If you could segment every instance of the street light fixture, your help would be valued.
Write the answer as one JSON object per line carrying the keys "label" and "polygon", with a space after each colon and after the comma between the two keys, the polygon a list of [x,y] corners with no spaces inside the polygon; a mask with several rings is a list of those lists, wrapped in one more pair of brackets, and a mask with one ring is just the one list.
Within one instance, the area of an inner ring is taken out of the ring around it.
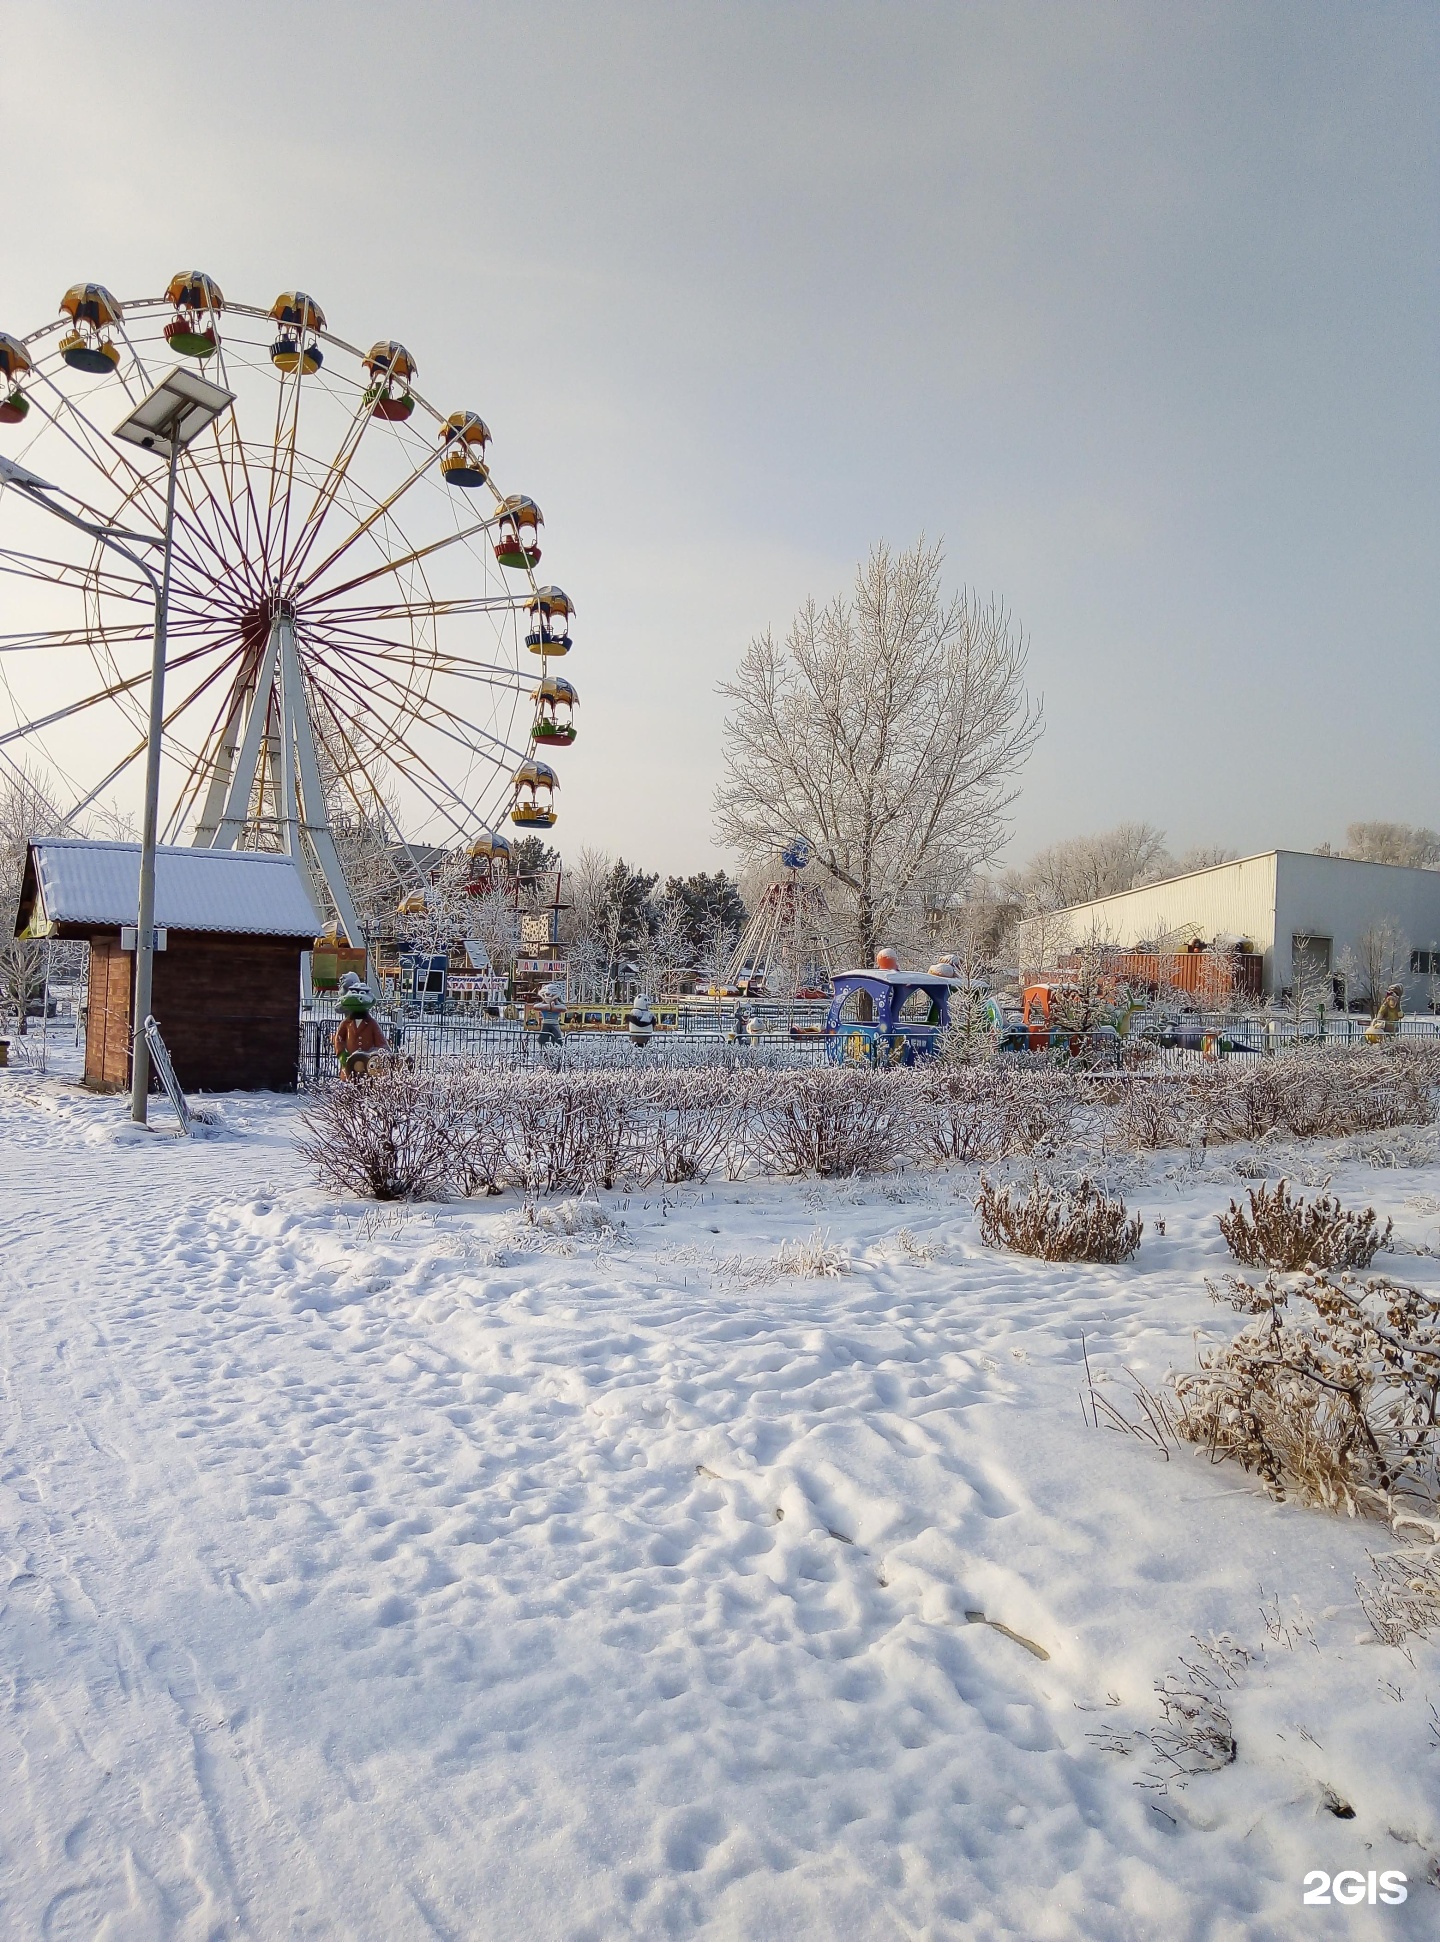
{"label": "street light fixture", "polygon": [[150,689],[150,704],[137,923],[132,1052],[131,1118],[139,1124],[147,1122],[150,1059],[144,1024],[151,1008],[153,974],[155,874],[166,651],[166,634],[177,466],[181,452],[235,401],[233,393],[177,366],[116,426],[115,437],[168,459],[168,471],[162,573],[157,595]]}

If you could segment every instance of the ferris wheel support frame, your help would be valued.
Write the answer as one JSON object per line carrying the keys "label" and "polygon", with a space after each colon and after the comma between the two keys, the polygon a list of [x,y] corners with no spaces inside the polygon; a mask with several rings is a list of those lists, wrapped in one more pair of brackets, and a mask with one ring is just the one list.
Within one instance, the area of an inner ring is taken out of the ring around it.
{"label": "ferris wheel support frame", "polygon": [[[330,826],[321,782],[315,737],[298,656],[292,615],[283,607],[274,618],[248,706],[245,731],[229,778],[218,765],[195,839],[196,846],[233,849],[248,822],[264,745],[270,744],[269,774],[280,799],[275,805],[285,853],[293,856],[315,895],[316,885],[306,840],[350,945],[364,949],[366,941]],[[222,814],[206,828],[211,808],[221,789],[226,790]],[[232,724],[242,699],[237,696],[230,715]],[[278,725],[273,736],[269,730],[273,711]]]}
{"label": "ferris wheel support frame", "polygon": [[[164,521],[167,649],[147,673],[129,673],[149,632],[141,613],[161,574],[126,574],[97,544],[91,561],[43,558],[47,549],[0,552],[0,571],[83,599],[80,620],[0,635],[0,651],[86,648],[103,686],[56,710],[42,687],[1,742],[51,729],[102,703],[114,703],[139,735],[122,759],[68,811],[67,827],[139,757],[153,795],[157,712],[167,766],[180,763],[183,783],[165,822],[146,814],[149,843],[178,841],[188,819],[196,847],[282,846],[303,873],[323,922],[333,914],[351,942],[366,943],[341,855],[339,787],[349,791],[362,815],[388,810],[371,769],[388,763],[462,842],[477,819],[495,821],[504,768],[537,752],[515,742],[515,705],[505,694],[530,687],[520,650],[520,607],[536,622],[523,644],[549,643],[547,598],[573,611],[559,590],[536,587],[540,509],[522,495],[502,496],[483,455],[490,435],[475,413],[442,413],[413,387],[413,361],[405,354],[403,411],[375,402],[377,388],[393,403],[396,344],[362,352],[324,327],[323,315],[304,294],[284,293],[270,309],[232,303],[236,390],[248,397],[249,375],[281,370],[273,438],[245,436],[239,404],[224,429],[210,410],[193,426],[159,407],[188,389],[235,404],[213,315],[205,332],[222,385],[210,385],[181,364],[155,385],[147,330],[160,357],[206,355],[174,335],[166,318],[184,302],[171,291],[122,306],[143,319],[136,339],[105,291],[131,371],[102,346],[131,407],[121,428],[102,430],[86,387],[56,384],[62,368],[98,371],[53,342],[64,321],[29,332],[20,346],[33,382],[24,402],[69,457],[104,475],[96,505],[64,488],[82,530],[159,544],[126,528]],[[474,517],[452,496],[455,531],[435,531],[428,488],[414,529],[401,502],[438,468],[444,484],[486,487],[495,504]],[[408,464],[396,482],[390,447],[355,465],[371,425],[419,412],[420,443],[393,429]],[[269,323],[287,302],[300,307],[294,360],[240,321]],[[460,616],[494,615],[495,650],[475,652]],[[448,706],[438,676],[477,685],[482,699]],[[445,462],[449,446],[462,436],[480,450],[469,471]],[[490,550],[502,568],[524,566],[529,587],[491,581]],[[479,559],[484,575],[478,594],[456,576]],[[339,412],[344,435],[317,442]],[[457,747],[467,762],[458,789],[452,781]],[[424,441],[425,418],[439,426],[439,446]],[[322,368],[321,344],[347,355]],[[171,465],[148,467],[130,444]],[[365,365],[356,395],[348,363]],[[433,760],[420,736],[444,742]],[[552,650],[569,648],[567,619]],[[113,513],[97,509],[118,492]]]}

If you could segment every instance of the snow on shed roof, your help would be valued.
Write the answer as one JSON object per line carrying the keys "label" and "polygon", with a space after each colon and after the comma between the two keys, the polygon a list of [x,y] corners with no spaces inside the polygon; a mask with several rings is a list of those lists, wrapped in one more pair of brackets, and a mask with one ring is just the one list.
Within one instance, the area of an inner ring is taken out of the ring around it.
{"label": "snow on shed roof", "polygon": [[[284,854],[160,845],[156,853],[156,926],[175,930],[285,937],[313,938],[321,921],[296,860]],[[57,838],[31,844],[17,928],[41,918],[53,926],[89,923],[107,927],[134,923],[137,910],[140,844]]]}

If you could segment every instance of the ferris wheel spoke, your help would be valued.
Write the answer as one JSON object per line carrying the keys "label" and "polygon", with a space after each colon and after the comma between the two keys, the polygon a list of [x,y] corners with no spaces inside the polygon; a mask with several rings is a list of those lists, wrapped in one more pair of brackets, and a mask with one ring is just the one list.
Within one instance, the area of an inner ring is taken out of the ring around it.
{"label": "ferris wheel spoke", "polygon": [[[428,675],[452,675],[459,679],[470,680],[493,686],[512,686],[518,691],[538,678],[530,670],[518,669],[512,664],[472,661],[448,651],[436,649],[433,654],[427,656],[423,664]],[[339,641],[324,640],[333,651],[343,651],[372,664],[385,659],[385,650],[392,645],[385,637],[361,635],[343,629]]]}
{"label": "ferris wheel spoke", "polygon": [[[402,718],[417,725],[432,729],[441,736],[464,747],[468,753],[479,756],[500,756],[511,761],[523,760],[522,752],[513,748],[501,737],[462,717],[432,694],[427,694],[423,699],[424,715],[418,706],[408,704],[403,696],[397,698],[396,706]],[[477,736],[488,746],[480,749],[468,737]],[[448,728],[444,723],[454,724]]]}
{"label": "ferris wheel spoke", "polygon": [[[53,391],[67,417],[75,422],[86,436],[80,438],[34,391],[30,393],[32,403],[55,430],[86,462],[100,472],[112,488],[117,483],[118,467],[123,466],[136,485],[146,485],[146,475],[108,440],[99,431],[71,397],[60,389],[48,374],[41,373],[41,382]],[[104,523],[104,516],[98,509],[79,501],[96,520]]]}
{"label": "ferris wheel spoke", "polygon": [[[387,738],[407,757],[406,782],[416,789],[462,838],[467,834],[466,823],[456,819],[445,802],[433,795],[415,771],[420,771],[434,783],[444,797],[449,797],[467,817],[473,814],[470,808],[411,742],[390,727],[385,730]],[[350,693],[353,702],[369,715],[375,713],[369,698],[362,689],[346,680],[342,682]]]}
{"label": "ferris wheel spoke", "polygon": [[[316,601],[323,602],[333,600],[343,594],[437,553],[460,541],[467,540],[497,523],[498,514],[486,519],[482,519],[426,546],[413,549],[331,589],[317,589],[311,597]],[[331,562],[327,561],[322,567],[315,570],[296,592],[309,591]]]}
{"label": "ferris wheel spoke", "polygon": [[333,617],[377,622],[392,619],[460,617],[486,613],[520,613],[530,596],[528,590],[496,595],[422,599],[365,605],[340,609]]}
{"label": "ferris wheel spoke", "polygon": [[[90,626],[45,630],[33,630],[23,634],[0,636],[0,654],[40,651],[73,647],[89,647],[96,636],[96,630]],[[121,630],[111,629],[106,631],[106,641],[131,644],[152,639],[153,626],[138,622],[133,629]]]}
{"label": "ferris wheel spoke", "polygon": [[[11,743],[80,714],[107,701],[118,701],[149,682],[151,669],[147,666],[136,674],[108,684],[103,688],[31,720],[0,732],[0,745]],[[212,651],[207,644],[167,660],[167,673],[191,663]]]}
{"label": "ferris wheel spoke", "polygon": [[[254,535],[259,536],[262,523],[245,440],[239,435],[238,426],[232,413],[223,438],[218,419],[209,429],[215,440],[223,471],[226,465],[224,457],[224,437],[230,440],[233,454],[237,456],[244,489],[244,498],[249,510],[249,524]],[[248,547],[240,530],[240,521],[235,512],[235,496],[232,488],[230,492],[230,508],[238,551],[251,585],[261,592],[268,589],[268,575],[263,564],[266,556],[262,554],[262,570],[258,578],[251,566]]]}
{"label": "ferris wheel spoke", "polygon": [[277,548],[277,582],[283,584],[289,537],[291,505],[295,488],[295,469],[298,445],[301,400],[305,377],[303,350],[304,334],[302,329],[301,337],[302,355],[293,376],[293,396],[282,516]]}
{"label": "ferris wheel spoke", "polygon": [[372,413],[363,405],[363,399],[342,439],[340,450],[332,460],[303,523],[293,558],[281,557],[281,575],[288,582],[300,573],[317,540],[325,519],[348,476],[350,467],[359,451],[364,434],[372,419]]}
{"label": "ferris wheel spoke", "polygon": [[[363,537],[402,500],[404,496],[429,470],[439,455],[438,446],[389,494],[382,500],[358,523],[305,579],[298,582],[295,589],[297,595],[307,591]],[[321,599],[335,596],[321,594]],[[394,565],[405,563],[401,561],[390,563]]]}
{"label": "ferris wheel spoke", "polygon": [[0,560],[11,563],[0,567],[0,574],[35,580],[43,584],[77,590],[95,589],[119,599],[142,600],[148,605],[153,605],[153,589],[144,581],[130,578],[117,568],[95,565],[83,567],[77,563],[8,549],[0,549]]}
{"label": "ferris wheel spoke", "polygon": [[[187,508],[183,513],[177,504],[176,523],[200,542],[214,558],[218,569],[211,573],[197,566],[213,587],[233,579],[237,565],[249,581],[249,564],[229,497],[229,482],[222,463],[221,474],[227,493],[222,496],[212,491],[204,468],[199,464],[191,447],[186,447],[176,483]],[[227,528],[235,543],[235,554],[230,553],[220,532],[211,532],[201,508],[208,508],[218,527]],[[197,487],[202,496],[198,503],[195,494]]]}
{"label": "ferris wheel spoke", "polygon": [[[65,818],[62,826],[68,827],[88,808],[131,766],[147,752],[149,739],[147,724],[145,733],[90,791],[73,806]],[[173,726],[204,690],[212,676],[171,707],[164,717],[163,727],[167,729]]]}
{"label": "ferris wheel spoke", "polygon": [[[225,735],[232,724],[238,726],[238,714],[243,702],[246,684],[243,664],[237,655],[216,671],[217,675],[233,668],[233,675],[210,726],[204,735],[166,826],[166,840],[175,840],[190,810],[198,803],[202,789],[207,787],[220,769]],[[191,699],[198,699],[199,689]]]}

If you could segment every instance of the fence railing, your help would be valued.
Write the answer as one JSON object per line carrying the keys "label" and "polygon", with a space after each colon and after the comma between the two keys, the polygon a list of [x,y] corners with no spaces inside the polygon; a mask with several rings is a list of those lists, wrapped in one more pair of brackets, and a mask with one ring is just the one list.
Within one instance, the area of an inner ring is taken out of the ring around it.
{"label": "fence railing", "polygon": [[[634,1046],[623,1031],[566,1031],[559,1046],[540,1044],[538,1031],[526,1030],[519,1021],[475,1021],[456,1014],[386,1015],[377,1008],[376,1017],[394,1054],[413,1070],[429,1070],[453,1063],[517,1069],[534,1064],[615,1068],[706,1066],[808,1066],[825,1062],[825,1041],[821,1038],[794,1040],[786,1032],[736,1039],[721,1031],[686,1030],[656,1033],[645,1047]],[[300,1083],[308,1087],[337,1075],[338,1063],[333,1048],[336,1016],[302,1016],[300,1036]]]}
{"label": "fence railing", "polygon": [[[759,1022],[770,1029],[736,1038],[731,1024],[700,1026],[693,1017],[686,1028],[655,1033],[646,1047],[633,1046],[624,1031],[566,1031],[560,1046],[541,1045],[538,1033],[516,1020],[497,1020],[460,1009],[422,1012],[378,1005],[375,1015],[393,1052],[413,1070],[429,1070],[453,1063],[516,1069],[534,1064],[631,1069],[705,1065],[806,1067],[827,1061],[825,1037],[791,1038],[788,1027],[762,1017]],[[1112,1032],[1087,1033],[1080,1063],[1113,1070],[1186,1066],[1214,1056],[1267,1057],[1316,1046],[1361,1045],[1368,1018],[1342,1014],[1321,1020],[1192,1013],[1176,1024],[1171,1042],[1158,1044],[1141,1031],[1118,1040]],[[310,1086],[336,1075],[337,1065],[332,1043],[339,1016],[328,1006],[305,1011],[301,1020],[300,1084]],[[1406,1042],[1440,1039],[1440,1018],[1421,1016],[1402,1020],[1398,1036]],[[1053,1064],[1057,1053],[1046,1047],[1012,1046],[1005,1055],[1026,1064]]]}

